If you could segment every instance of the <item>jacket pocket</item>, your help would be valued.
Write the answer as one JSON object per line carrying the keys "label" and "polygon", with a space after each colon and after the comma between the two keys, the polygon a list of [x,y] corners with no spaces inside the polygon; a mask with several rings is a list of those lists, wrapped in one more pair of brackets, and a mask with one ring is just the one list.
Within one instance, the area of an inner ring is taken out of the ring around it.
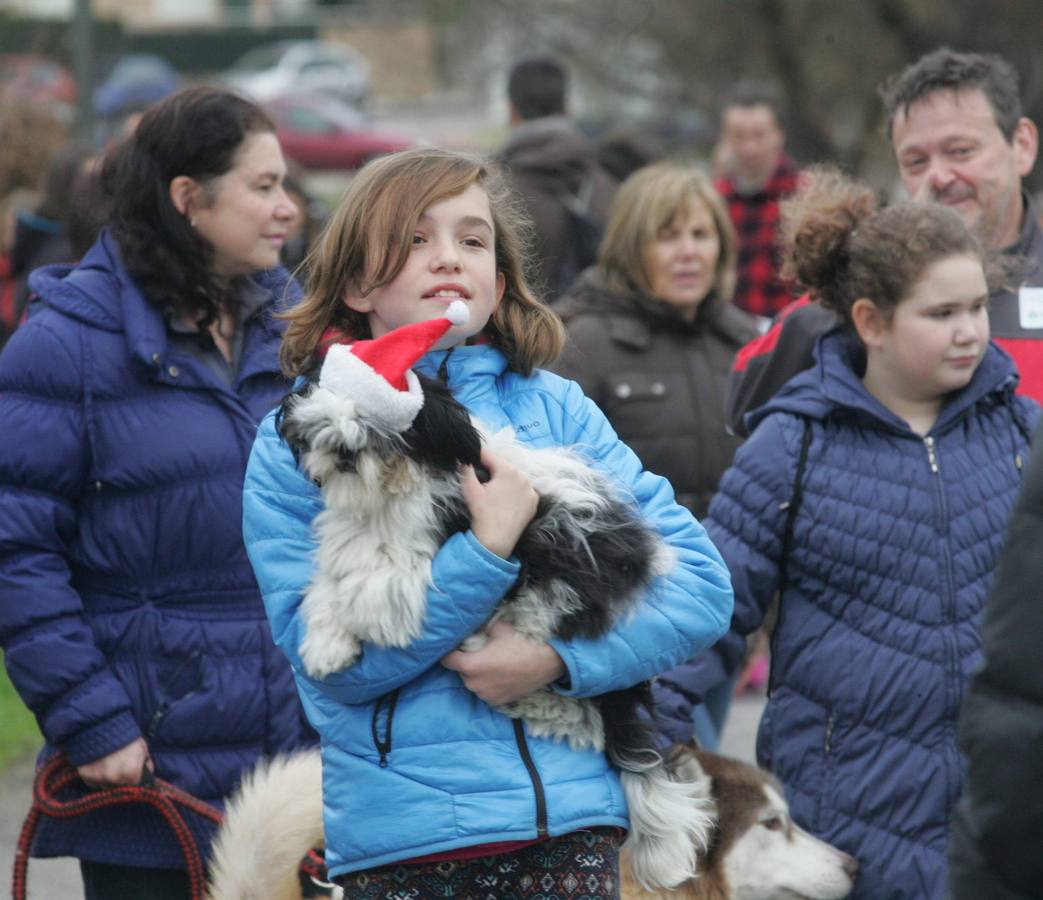
{"label": "jacket pocket", "polygon": [[374,746],[379,756],[379,764],[381,768],[386,768],[392,747],[393,720],[400,689],[396,689],[380,697],[375,701],[371,721],[371,732]]}
{"label": "jacket pocket", "polygon": [[203,684],[207,665],[207,658],[202,650],[195,650],[172,665],[168,671],[157,673],[157,697],[155,706],[143,729],[143,733],[147,743],[156,739],[165,720],[173,708],[197,693]]}

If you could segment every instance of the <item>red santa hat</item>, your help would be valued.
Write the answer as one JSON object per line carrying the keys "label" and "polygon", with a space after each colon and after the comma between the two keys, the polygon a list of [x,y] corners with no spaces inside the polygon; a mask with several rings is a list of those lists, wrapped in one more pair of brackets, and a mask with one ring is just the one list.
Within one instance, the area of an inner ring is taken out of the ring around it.
{"label": "red santa hat", "polygon": [[383,422],[393,431],[402,432],[411,425],[423,403],[423,395],[418,381],[411,368],[452,326],[465,324],[470,316],[466,303],[457,299],[449,305],[444,317],[400,327],[376,339],[359,341],[352,344],[335,344],[329,347],[319,376],[319,386],[340,396],[352,398],[361,416]]}

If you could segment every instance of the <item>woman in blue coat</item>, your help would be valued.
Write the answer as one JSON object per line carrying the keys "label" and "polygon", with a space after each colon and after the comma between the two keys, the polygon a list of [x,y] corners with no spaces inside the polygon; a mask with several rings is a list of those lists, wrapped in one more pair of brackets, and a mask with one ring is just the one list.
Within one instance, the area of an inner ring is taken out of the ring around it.
{"label": "woman in blue coat", "polygon": [[[285,167],[271,121],[258,107],[227,92],[200,87],[175,95],[145,115],[134,135],[106,158],[102,178],[112,203],[109,227],[77,267],[56,266],[34,272],[30,284],[39,298],[33,313],[0,356],[0,614],[0,638],[9,675],[47,740],[41,758],[63,751],[89,787],[137,784],[145,768],[210,803],[220,803],[259,757],[298,746],[306,736],[289,666],[274,646],[241,536],[242,480],[258,422],[289,388],[278,367],[279,324],[272,312],[294,296],[294,285],[277,263],[283,236],[298,212],[282,189]],[[180,846],[158,815],[144,807],[123,807],[70,820],[43,822],[33,855],[79,857],[89,898],[188,897]],[[190,822],[205,854],[210,835],[208,823]]]}
{"label": "woman in blue coat", "polygon": [[982,661],[979,620],[1039,409],[1032,400],[1013,396],[1017,377],[1011,358],[989,342],[986,280],[980,246],[954,213],[938,205],[901,203],[879,211],[870,190],[822,169],[784,206],[783,223],[790,271],[844,319],[845,326],[822,337],[815,367],[791,380],[767,406],[752,414],[753,433],[724,477],[706,526],[732,572],[737,597],[731,635],[747,634],[759,626],[773,595],[779,594],[779,620],[774,632],[770,697],[758,734],[758,759],[782,781],[799,824],[861,859],[856,897],[874,900],[939,900],[946,896],[946,837],[964,777],[956,736],[957,716],[968,677]]}

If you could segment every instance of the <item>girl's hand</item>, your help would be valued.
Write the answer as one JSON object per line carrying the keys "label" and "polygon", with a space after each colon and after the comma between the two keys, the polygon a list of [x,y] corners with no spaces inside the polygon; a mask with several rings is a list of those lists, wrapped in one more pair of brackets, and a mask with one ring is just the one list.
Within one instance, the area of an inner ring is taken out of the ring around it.
{"label": "girl's hand", "polygon": [[144,737],[137,740],[106,756],[77,767],[77,771],[82,779],[90,788],[101,788],[119,786],[131,786],[140,784],[145,767],[150,771],[154,769]]}
{"label": "girl's hand", "polygon": [[511,555],[519,538],[536,513],[539,497],[525,474],[483,448],[481,452],[481,462],[489,470],[490,478],[484,484],[479,481],[472,466],[466,466],[461,469],[461,488],[464,501],[471,516],[471,529],[477,540],[490,551],[505,559]]}
{"label": "girl's hand", "polygon": [[453,651],[441,660],[443,666],[459,673],[466,687],[491,706],[501,706],[522,698],[559,679],[566,673],[565,663],[549,644],[524,638],[509,623],[498,619],[486,628],[488,640],[482,648],[473,652]]}

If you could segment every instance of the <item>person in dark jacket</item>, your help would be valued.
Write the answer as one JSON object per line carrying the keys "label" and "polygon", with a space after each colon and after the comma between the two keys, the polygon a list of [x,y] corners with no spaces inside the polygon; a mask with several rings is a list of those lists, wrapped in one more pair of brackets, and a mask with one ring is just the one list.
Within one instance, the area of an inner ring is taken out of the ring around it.
{"label": "person in dark jacket", "polygon": [[[753,319],[729,302],[735,282],[736,240],[726,209],[706,175],[689,166],[664,161],[637,171],[622,185],[614,201],[597,265],[584,273],[570,293],[555,308],[566,322],[569,341],[555,371],[578,382],[604,412],[621,439],[633,448],[647,468],[669,479],[679,501],[701,519],[722,475],[740,442],[725,431],[723,396],[731,360],[737,349],[757,332]],[[658,677],[655,690],[661,729],[672,739],[684,743],[695,733],[704,746],[715,749],[731,701],[731,681],[720,684],[695,713],[682,685],[668,672]]]}
{"label": "person in dark jacket", "polygon": [[596,267],[589,268],[555,309],[566,323],[569,343],[555,370],[578,383],[602,409],[621,438],[637,453],[646,467],[670,480],[679,501],[700,518],[706,515],[710,499],[739,442],[724,430],[724,390],[733,355],[757,330],[753,319],[729,303],[735,283],[736,239],[726,210],[708,178],[695,167],[664,161],[644,168],[630,176],[615,197]]}
{"label": "person in dark jacket", "polygon": [[[272,122],[256,105],[224,91],[197,87],[172,97],[146,114],[134,135],[107,156],[101,178],[111,203],[109,225],[78,266],[50,266],[29,276],[40,307],[15,334],[0,357],[0,414],[6,433],[0,448],[0,640],[9,677],[36,718],[46,741],[40,761],[63,752],[85,782],[76,792],[139,783],[146,769],[211,804],[220,804],[260,757],[293,749],[309,739],[288,664],[274,645],[241,536],[242,481],[257,425],[290,387],[277,365],[281,326],[273,314],[300,293],[277,263],[283,235],[298,213],[281,186],[285,167]],[[144,806],[122,806],[69,820],[44,820],[32,851],[38,857],[79,857],[87,897],[101,900],[189,897],[180,845],[161,818]],[[213,826],[190,815],[190,826],[205,857]]]}
{"label": "person in dark jacket", "polygon": [[[1043,318],[1043,233],[1038,223],[1039,212],[1023,189],[1022,179],[1032,171],[1038,148],[1037,126],[1021,112],[1017,74],[1007,61],[996,55],[959,53],[943,48],[922,57],[881,89],[902,184],[912,199],[951,206],[975,232],[987,250],[1017,262],[1017,280],[997,281],[991,293],[990,322],[992,339],[1013,357],[1021,375],[1018,391],[1043,403],[1043,354],[1040,343]],[[729,391],[728,424],[738,434],[747,434],[744,415],[766,402],[790,378],[812,365],[811,350],[817,338],[836,324],[836,318],[801,299],[737,357]]]}
{"label": "person in dark jacket", "polygon": [[815,366],[790,381],[752,420],[753,434],[739,450],[711,505],[706,526],[732,572],[737,598],[729,639],[740,639],[758,627],[774,595],[779,595],[778,621],[773,634],[771,690],[758,735],[757,760],[780,778],[797,823],[862,861],[854,897],[876,900],[939,900],[947,896],[946,833],[961,790],[963,767],[955,740],[957,718],[968,677],[982,662],[980,618],[1039,412],[1036,401],[1014,395],[1017,378],[1011,358],[989,340],[984,250],[956,213],[937,204],[902,203],[878,210],[873,192],[830,170],[820,170],[782,209],[788,269],[845,323],[818,341]]}
{"label": "person in dark jacket", "polygon": [[1043,601],[1038,588],[1043,581],[1043,430],[1037,431],[1020,499],[1012,517],[1003,554],[982,622],[985,663],[971,680],[960,717],[959,743],[968,760],[967,789],[954,817],[950,846],[950,889],[954,900],[1025,900],[1039,896],[1043,879],[1043,726],[1043,672],[1039,660],[1038,636],[1043,632]]}
{"label": "person in dark jacket", "polygon": [[511,132],[500,156],[514,189],[518,192],[534,227],[533,282],[546,302],[553,302],[569,288],[577,276],[594,261],[617,182],[599,163],[596,150],[567,115],[568,74],[563,64],[552,56],[524,57],[513,66],[508,79]]}

